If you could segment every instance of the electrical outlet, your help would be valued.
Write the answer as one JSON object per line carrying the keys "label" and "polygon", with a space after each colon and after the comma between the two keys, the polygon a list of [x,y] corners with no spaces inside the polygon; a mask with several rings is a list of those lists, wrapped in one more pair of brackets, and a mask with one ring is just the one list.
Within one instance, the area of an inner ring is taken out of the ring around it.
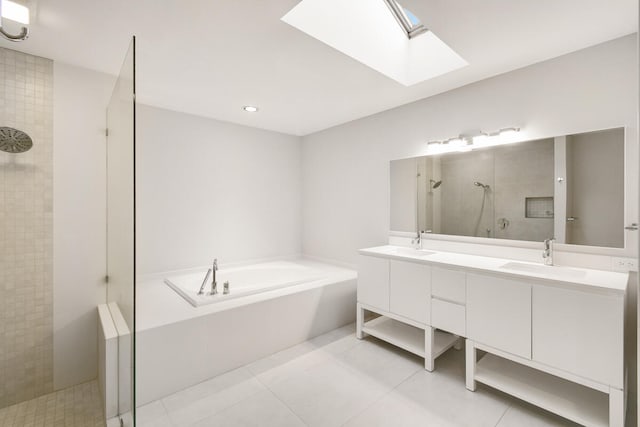
{"label": "electrical outlet", "polygon": [[632,271],[638,271],[638,262],[636,258],[619,258],[617,257],[612,259],[613,264],[612,266],[614,271],[621,271],[625,272]]}

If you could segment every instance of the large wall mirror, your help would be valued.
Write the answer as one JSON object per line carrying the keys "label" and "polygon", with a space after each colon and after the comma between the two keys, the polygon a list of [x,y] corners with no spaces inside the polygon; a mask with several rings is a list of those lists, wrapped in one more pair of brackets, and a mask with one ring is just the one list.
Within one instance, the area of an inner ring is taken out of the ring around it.
{"label": "large wall mirror", "polygon": [[624,248],[624,165],[625,141],[624,127],[498,146],[466,152],[459,152],[391,161],[390,167],[391,189],[391,231],[422,231],[437,234],[532,241],[540,241],[553,236],[558,243],[618,248]]}

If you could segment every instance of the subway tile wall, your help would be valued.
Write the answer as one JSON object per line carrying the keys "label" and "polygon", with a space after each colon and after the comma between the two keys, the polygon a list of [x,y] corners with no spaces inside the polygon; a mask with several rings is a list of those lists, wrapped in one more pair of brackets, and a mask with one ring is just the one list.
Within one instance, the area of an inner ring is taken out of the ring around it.
{"label": "subway tile wall", "polygon": [[0,408],[48,393],[53,390],[53,318],[52,215],[53,179],[52,175],[53,105],[53,62],[50,60],[0,48],[0,126],[14,127],[25,132],[33,139],[33,149],[19,155],[0,152]]}

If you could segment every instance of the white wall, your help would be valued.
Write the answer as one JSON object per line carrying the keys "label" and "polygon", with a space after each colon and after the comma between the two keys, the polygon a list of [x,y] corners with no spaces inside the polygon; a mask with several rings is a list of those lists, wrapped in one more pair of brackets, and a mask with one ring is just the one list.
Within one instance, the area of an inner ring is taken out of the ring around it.
{"label": "white wall", "polygon": [[97,305],[105,302],[106,240],[106,140],[105,136],[106,118],[106,109],[115,79],[111,76],[59,63],[54,63],[54,193],[53,201],[54,261],[54,388],[59,389],[97,378]]}
{"label": "white wall", "polygon": [[205,265],[217,257],[221,264],[245,260],[295,255],[300,254],[301,230],[301,199],[300,138],[151,107],[139,106],[137,120],[138,133],[137,178],[137,272],[141,274]]}
{"label": "white wall", "polygon": [[[534,139],[627,125],[627,138],[634,143],[634,151],[628,153],[629,164],[637,165],[636,123],[637,86],[636,34],[505,74],[372,116],[307,136],[303,138],[303,253],[353,264],[356,260],[357,248],[387,243],[389,224],[389,160],[426,154],[427,141],[444,139],[458,134],[480,130],[491,131],[510,126],[523,127],[522,139]],[[633,166],[628,175],[628,183],[633,189],[626,194],[637,194],[637,166]],[[637,219],[637,195],[626,207],[630,221]]]}

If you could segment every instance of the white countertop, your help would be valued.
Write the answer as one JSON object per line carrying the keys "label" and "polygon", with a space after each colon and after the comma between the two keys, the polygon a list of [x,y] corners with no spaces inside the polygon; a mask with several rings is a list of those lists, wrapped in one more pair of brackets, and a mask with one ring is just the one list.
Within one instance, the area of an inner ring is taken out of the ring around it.
{"label": "white countertop", "polygon": [[472,272],[487,272],[513,278],[519,278],[534,279],[539,283],[579,290],[624,296],[627,288],[628,278],[628,273],[560,266],[546,266],[541,263],[534,263],[501,258],[428,250],[417,250],[400,246],[387,245],[363,249],[358,252],[363,255],[407,261],[456,269],[472,270]]}

